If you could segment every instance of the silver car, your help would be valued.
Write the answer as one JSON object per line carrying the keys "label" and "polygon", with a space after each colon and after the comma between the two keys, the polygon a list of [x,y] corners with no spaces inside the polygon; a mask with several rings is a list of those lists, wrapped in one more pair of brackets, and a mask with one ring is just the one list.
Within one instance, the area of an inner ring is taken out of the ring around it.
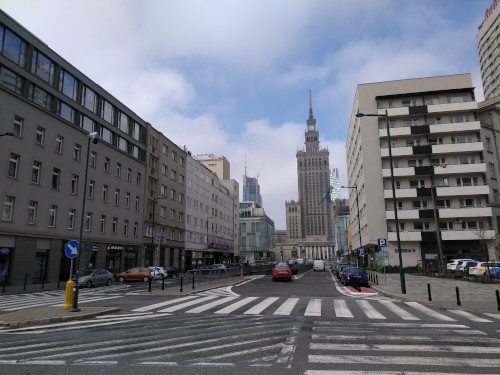
{"label": "silver car", "polygon": [[94,270],[89,270],[79,271],[78,285],[88,287],[88,288],[99,285],[105,285],[110,286],[115,280],[114,275],[110,272],[104,269],[96,269]]}

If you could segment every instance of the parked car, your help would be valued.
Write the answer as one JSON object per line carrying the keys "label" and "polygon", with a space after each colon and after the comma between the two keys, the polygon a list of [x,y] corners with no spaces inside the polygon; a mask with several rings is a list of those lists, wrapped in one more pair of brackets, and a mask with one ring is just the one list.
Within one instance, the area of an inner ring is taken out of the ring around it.
{"label": "parked car", "polygon": [[300,267],[299,263],[296,262],[289,266],[291,270],[293,275],[295,275],[299,273],[300,271]]}
{"label": "parked car", "polygon": [[104,269],[96,269],[94,270],[89,270],[79,271],[78,284],[80,286],[84,286],[88,288],[99,285],[105,285],[109,286],[113,283],[115,279],[114,275],[110,272]]}
{"label": "parked car", "polygon": [[454,259],[447,263],[447,272],[454,272],[456,271],[456,267],[460,261],[475,261],[472,259]]}
{"label": "parked car", "polygon": [[[488,268],[487,265],[488,262],[477,262],[477,264],[469,268],[469,275],[474,276],[484,276],[486,273]],[[490,262],[489,265],[490,270],[490,274],[495,275],[496,272],[499,276],[500,275],[500,271],[497,273],[496,269],[499,268],[500,267],[500,263]],[[492,271],[492,269],[495,269],[495,271]]]}
{"label": "parked car", "polygon": [[359,282],[362,285],[368,286],[368,279],[366,271],[364,268],[356,267],[346,267],[342,273],[341,280],[342,284],[347,285],[345,286],[350,285],[352,277],[355,276],[359,276],[360,278]]}
{"label": "parked car", "polygon": [[147,267],[135,267],[125,271],[117,274],[115,277],[119,282],[130,281],[143,281],[148,282],[152,277],[152,275],[150,271]]}
{"label": "parked car", "polygon": [[278,263],[274,268],[272,272],[272,277],[273,281],[275,281],[279,279],[288,279],[286,280],[292,281],[292,272],[289,266],[285,263]]}
{"label": "parked car", "polygon": [[325,264],[324,260],[314,260],[313,266],[313,270],[316,271],[325,271]]}
{"label": "parked car", "polygon": [[161,279],[166,277],[166,273],[163,267],[155,266],[151,266],[147,268],[150,270],[153,280],[161,280]]}
{"label": "parked car", "polygon": [[476,261],[466,260],[460,260],[455,267],[455,274],[457,275],[461,275],[465,274],[465,267],[468,265],[476,263],[474,262]]}
{"label": "parked car", "polygon": [[170,277],[171,279],[180,277],[179,276],[179,275],[177,267],[173,266],[164,266],[163,268],[166,274],[166,277]]}
{"label": "parked car", "polygon": [[228,269],[227,268],[224,264],[214,264],[210,266],[212,271],[224,272]]}
{"label": "parked car", "polygon": [[465,275],[469,275],[469,272],[470,268],[475,266],[480,262],[474,261],[468,261],[464,264],[462,273]]}
{"label": "parked car", "polygon": [[349,267],[349,264],[339,264],[337,268],[336,269],[336,274],[335,272],[337,279],[341,279],[342,272],[345,268]]}

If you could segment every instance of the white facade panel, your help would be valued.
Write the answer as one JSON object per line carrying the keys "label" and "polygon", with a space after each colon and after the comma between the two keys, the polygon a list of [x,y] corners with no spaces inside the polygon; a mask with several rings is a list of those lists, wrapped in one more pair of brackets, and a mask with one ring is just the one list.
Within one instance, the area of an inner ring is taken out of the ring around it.
{"label": "white facade panel", "polygon": [[[413,198],[417,197],[417,193],[416,189],[412,188],[413,189],[397,189],[395,190],[396,196],[396,198]],[[392,193],[392,189],[386,189],[388,190],[384,190],[384,198],[388,199],[392,199],[393,195]]]}
{"label": "white facade panel", "polygon": [[[409,219],[419,219],[419,210],[415,209],[416,210],[398,210],[398,220]],[[386,218],[389,220],[393,220],[395,219],[394,212],[395,211],[386,211]]]}
{"label": "white facade panel", "polygon": [[450,218],[478,218],[492,216],[492,211],[491,207],[479,207],[477,208],[471,208],[449,209],[439,209],[439,216],[441,219]]}
{"label": "white facade panel", "polygon": [[469,230],[457,230],[453,231],[441,231],[441,236],[442,240],[450,240],[454,241],[461,240],[477,240],[481,238],[490,239],[495,236],[495,231],[491,230],[484,231],[481,233],[478,229],[477,231]]}
{"label": "white facade panel", "polygon": [[485,195],[490,193],[490,187],[486,185],[481,186],[468,186],[446,187],[440,187],[436,188],[437,199],[445,197],[458,196],[466,196],[481,195]]}
{"label": "white facade panel", "polygon": [[441,175],[460,174],[464,174],[481,173],[486,172],[487,168],[485,163],[479,163],[477,164],[469,164],[449,165],[445,168],[435,168],[435,175]]}
{"label": "white facade panel", "polygon": [[472,102],[458,103],[452,103],[433,105],[427,105],[428,113],[436,113],[451,112],[468,111],[477,110],[478,106],[476,101],[470,101]]}
{"label": "white facade panel", "polygon": [[435,125],[429,125],[429,129],[431,134],[449,133],[458,132],[471,131],[475,131],[480,130],[481,126],[479,121],[471,121],[473,122],[454,123],[450,123]]}
{"label": "white facade panel", "polygon": [[[405,241],[403,242],[410,241],[418,241],[418,242],[422,240],[421,232],[419,231],[400,231],[400,241]],[[396,232],[389,232],[388,235],[388,241],[393,242],[397,241],[397,236]]]}

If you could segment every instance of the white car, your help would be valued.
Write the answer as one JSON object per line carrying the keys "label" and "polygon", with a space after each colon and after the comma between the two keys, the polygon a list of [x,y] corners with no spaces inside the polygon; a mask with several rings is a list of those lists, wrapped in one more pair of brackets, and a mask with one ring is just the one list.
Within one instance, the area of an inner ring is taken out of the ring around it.
{"label": "white car", "polygon": [[[470,266],[469,271],[469,275],[474,276],[483,276],[487,271],[487,264],[488,262],[477,262],[477,264]],[[489,262],[489,268],[493,269],[500,266],[500,264],[498,263],[493,262]]]}
{"label": "white car", "polygon": [[163,267],[155,266],[152,266],[148,267],[151,273],[153,280],[160,280],[162,279],[162,275],[165,279],[167,276],[167,274]]}
{"label": "white car", "polygon": [[448,263],[447,264],[447,271],[450,272],[455,272],[456,270],[457,265],[462,261],[475,261],[472,259],[455,259]]}

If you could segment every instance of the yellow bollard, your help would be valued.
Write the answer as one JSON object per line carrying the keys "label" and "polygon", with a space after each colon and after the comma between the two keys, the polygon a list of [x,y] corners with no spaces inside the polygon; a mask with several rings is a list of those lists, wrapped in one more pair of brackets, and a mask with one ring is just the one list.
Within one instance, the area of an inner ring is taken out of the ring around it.
{"label": "yellow bollard", "polygon": [[74,282],[72,280],[68,280],[68,281],[66,284],[66,289],[65,302],[64,304],[63,309],[69,309],[72,307],[73,293]]}
{"label": "yellow bollard", "polygon": [[241,269],[240,279],[241,278],[243,278],[243,269]]}

